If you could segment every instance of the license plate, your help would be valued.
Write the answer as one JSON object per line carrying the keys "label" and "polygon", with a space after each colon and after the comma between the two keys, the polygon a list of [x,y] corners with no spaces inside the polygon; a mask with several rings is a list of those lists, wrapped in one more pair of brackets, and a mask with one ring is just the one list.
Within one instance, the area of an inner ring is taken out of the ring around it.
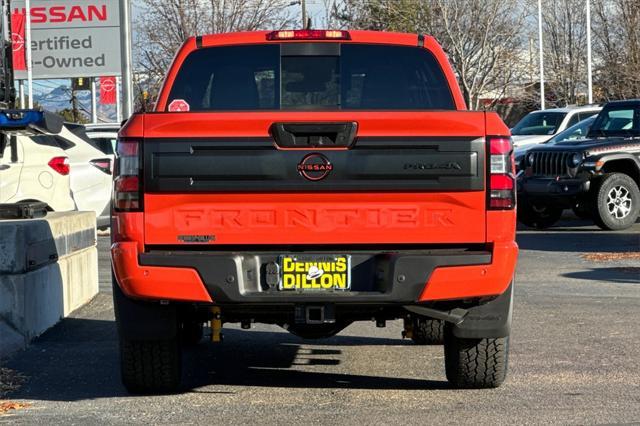
{"label": "license plate", "polygon": [[280,273],[279,290],[301,290],[318,291],[349,290],[351,287],[351,257],[348,255],[282,255],[279,259]]}

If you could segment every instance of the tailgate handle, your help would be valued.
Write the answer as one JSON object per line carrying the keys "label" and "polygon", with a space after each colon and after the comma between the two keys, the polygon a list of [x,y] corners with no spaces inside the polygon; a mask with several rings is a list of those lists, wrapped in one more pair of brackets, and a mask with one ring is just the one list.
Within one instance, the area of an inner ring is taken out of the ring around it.
{"label": "tailgate handle", "polygon": [[357,122],[340,122],[338,123],[273,123],[271,127],[270,132],[277,146],[283,148],[312,148],[316,149],[331,148],[348,148],[353,145],[357,131]]}

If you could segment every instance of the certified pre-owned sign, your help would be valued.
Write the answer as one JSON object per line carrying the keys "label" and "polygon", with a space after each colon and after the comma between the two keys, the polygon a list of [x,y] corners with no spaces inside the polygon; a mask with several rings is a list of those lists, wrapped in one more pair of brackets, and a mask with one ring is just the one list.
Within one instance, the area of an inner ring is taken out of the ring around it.
{"label": "certified pre-owned sign", "polygon": [[[60,78],[114,75],[120,74],[120,41],[119,2],[115,0],[32,0],[30,3],[32,64],[33,78]],[[15,0],[11,2],[12,13],[26,13],[23,0]],[[26,71],[15,70],[16,79],[26,79]],[[20,38],[21,34],[14,34],[14,38]]]}

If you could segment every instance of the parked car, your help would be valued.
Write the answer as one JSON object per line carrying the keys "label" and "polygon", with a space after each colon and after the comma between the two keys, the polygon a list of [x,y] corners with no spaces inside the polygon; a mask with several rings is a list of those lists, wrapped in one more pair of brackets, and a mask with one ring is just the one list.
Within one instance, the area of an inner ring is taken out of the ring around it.
{"label": "parked car", "polygon": [[629,228],[637,221],[640,208],[640,111],[640,100],[609,102],[595,119],[589,130],[586,139],[568,140],[549,145],[536,146],[523,157],[518,178],[518,218],[523,224],[538,228],[545,228],[554,224],[561,216],[563,209],[572,208],[580,216],[592,218],[599,227],[608,230],[617,230]]}
{"label": "parked car", "polygon": [[589,117],[596,115],[602,108],[601,106],[588,105],[590,106],[558,108],[531,112],[521,119],[511,130],[514,146],[516,148],[527,145],[539,144],[548,140],[553,136],[582,121]]}
{"label": "parked car", "polygon": [[85,133],[84,126],[66,122],[59,134],[50,136],[39,136],[39,138],[52,138],[62,147],[68,157],[71,170],[70,177],[70,187],[78,210],[85,211],[95,211],[98,229],[110,226],[110,202],[112,183],[112,158],[100,150],[92,140]]}
{"label": "parked car", "polygon": [[540,144],[532,144],[524,145],[514,149],[515,162],[518,170],[526,153],[532,149],[540,145],[549,146],[553,145],[557,143],[572,140],[585,139],[589,129],[597,116],[592,116],[586,119],[557,134],[550,139]]}
{"label": "parked car", "polygon": [[[95,144],[95,146],[103,152],[107,158],[111,159],[111,170],[113,174],[113,166],[115,163],[115,156],[117,137],[120,125],[116,123],[100,123],[98,124],[89,124],[85,125],[86,134]],[[105,209],[105,213],[101,216],[108,216],[111,209],[111,201],[110,197],[108,205]],[[108,226],[108,224],[103,221],[103,226]]]}
{"label": "parked car", "polygon": [[7,135],[3,133],[0,137],[4,140],[0,144],[0,203],[13,203],[23,201],[39,201],[47,204],[48,208],[53,211],[67,211],[74,210],[75,206],[70,187],[70,164],[68,156],[55,140],[48,136]]}
{"label": "parked car", "polygon": [[500,386],[506,375],[513,300],[512,283],[517,259],[514,167],[509,130],[495,112],[468,111],[448,58],[433,36],[368,31],[285,30],[197,36],[187,39],[175,57],[153,112],[132,115],[119,133],[113,192],[114,224],[111,252],[114,275],[113,288],[123,383],[130,392],[171,392],[179,388],[181,377],[181,345],[200,341],[204,322],[210,322],[212,341],[220,342],[223,323],[239,323],[247,329],[255,322],[275,324],[304,339],[334,336],[353,322],[373,319],[383,328],[387,320],[404,319],[404,334],[418,344],[444,342],[445,377],[457,388],[488,388]]}
{"label": "parked car", "polygon": [[86,134],[91,140],[95,142],[97,148],[107,155],[109,158],[114,159],[116,146],[117,134],[120,128],[119,124],[115,123],[99,123],[97,124],[85,124],[85,130]]}

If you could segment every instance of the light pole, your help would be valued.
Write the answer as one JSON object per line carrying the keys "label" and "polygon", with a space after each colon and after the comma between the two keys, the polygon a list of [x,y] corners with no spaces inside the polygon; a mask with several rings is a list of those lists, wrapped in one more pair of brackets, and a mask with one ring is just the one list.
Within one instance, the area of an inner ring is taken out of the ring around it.
{"label": "light pole", "polygon": [[586,0],[586,21],[587,29],[586,27],[587,41],[587,67],[588,103],[591,104],[593,103],[593,98],[592,75],[592,62],[591,39],[591,23],[590,4],[590,0]]}
{"label": "light pole", "polygon": [[96,84],[96,77],[91,77],[91,103],[92,119],[92,123],[96,123],[98,122],[97,113],[97,105]]}
{"label": "light pole", "polygon": [[123,106],[122,110],[124,119],[128,119],[133,112],[132,67],[131,36],[130,7],[130,0],[119,0],[120,8],[121,54],[122,91],[123,97]]}
{"label": "light pole", "polygon": [[302,16],[302,27],[303,29],[307,27],[307,21],[306,4],[306,0],[301,0]]}
{"label": "light pole", "polygon": [[26,58],[27,83],[28,103],[28,108],[31,109],[33,108],[33,82],[32,59],[31,36],[31,16],[30,0],[25,0],[25,14],[26,12],[25,20],[25,36]]}
{"label": "light pole", "polygon": [[302,27],[304,30],[307,26],[307,19],[306,4],[306,0],[298,0],[290,2],[288,6],[301,5],[302,13]]}
{"label": "light pole", "polygon": [[542,19],[542,0],[538,0],[538,26],[539,48],[539,55],[540,77],[540,98],[541,110],[545,110],[545,102],[544,79],[544,63],[543,54]]}

